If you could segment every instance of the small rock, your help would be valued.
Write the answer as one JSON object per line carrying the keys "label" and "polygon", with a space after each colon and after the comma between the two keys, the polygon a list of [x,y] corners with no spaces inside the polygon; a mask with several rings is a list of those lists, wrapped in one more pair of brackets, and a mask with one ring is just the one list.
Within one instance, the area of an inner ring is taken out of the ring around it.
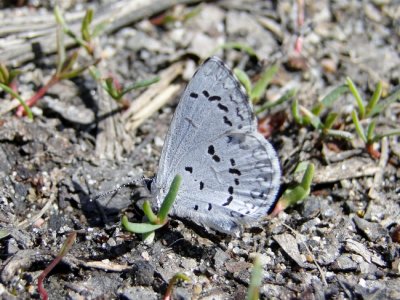
{"label": "small rock", "polygon": [[353,220],[359,230],[362,231],[365,236],[371,241],[377,241],[378,239],[386,237],[388,235],[388,231],[379,224],[377,223],[368,222],[368,221],[357,216],[353,216]]}
{"label": "small rock", "polygon": [[331,264],[332,271],[333,270],[338,271],[342,271],[346,272],[349,271],[353,271],[357,270],[358,264],[354,261],[351,259],[351,255],[347,254],[345,254],[340,256]]}
{"label": "small rock", "polygon": [[145,261],[135,261],[132,267],[133,279],[135,284],[145,286],[151,286],[153,282],[154,278],[154,268],[149,262]]}

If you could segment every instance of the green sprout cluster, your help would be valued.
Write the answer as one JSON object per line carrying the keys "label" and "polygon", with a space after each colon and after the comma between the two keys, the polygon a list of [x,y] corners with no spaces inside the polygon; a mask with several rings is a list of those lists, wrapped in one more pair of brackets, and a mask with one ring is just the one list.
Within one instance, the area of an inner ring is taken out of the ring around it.
{"label": "green sprout cluster", "polygon": [[[400,127],[380,134],[375,134],[376,121],[376,117],[387,107],[392,103],[400,99],[400,89],[398,89],[384,100],[380,102],[382,91],[382,82],[377,83],[374,93],[368,101],[364,101],[361,96],[359,91],[351,79],[348,77],[345,84],[336,88],[332,91],[310,110],[302,106],[300,106],[297,99],[292,102],[292,112],[295,122],[302,126],[311,126],[325,136],[332,136],[350,140],[354,139],[354,134],[344,130],[338,130],[332,129],[340,114],[333,112],[328,112],[325,118],[321,117],[324,111],[332,107],[335,102],[344,94],[350,92],[354,98],[358,108],[353,110],[351,114],[351,119],[357,134],[364,143],[367,150],[372,156],[376,157],[377,155],[372,148],[373,144],[381,140],[385,136],[400,135]],[[361,122],[362,119],[368,125],[365,130]]]}
{"label": "green sprout cluster", "polygon": [[[102,60],[96,55],[94,39],[103,32],[107,23],[103,22],[91,27],[94,13],[92,9],[88,9],[82,21],[79,35],[72,31],[65,20],[59,8],[55,6],[54,13],[57,24],[57,37],[56,41],[57,47],[57,64],[56,69],[51,77],[31,98],[26,101],[19,96],[17,91],[16,84],[17,75],[21,73],[17,70],[8,70],[6,66],[2,64],[0,66],[0,88],[18,100],[20,103],[16,113],[20,117],[26,114],[31,120],[33,117],[30,107],[34,106],[47,92],[52,86],[63,80],[75,78],[82,75],[88,69],[93,78],[100,82],[105,91],[116,101],[121,101],[126,94],[132,90],[148,86],[158,81],[158,77],[148,80],[141,81],[125,87],[121,87],[112,76],[104,79],[96,65]],[[64,42],[65,34],[73,39],[78,48],[67,55]],[[90,59],[88,62],[77,67],[81,49],[85,50]]]}
{"label": "green sprout cluster", "polygon": [[123,227],[128,231],[135,233],[143,234],[143,238],[146,240],[151,238],[156,230],[162,227],[167,223],[168,219],[168,214],[170,211],[176,198],[178,191],[182,181],[182,175],[176,175],[173,180],[171,184],[170,188],[161,206],[157,215],[152,211],[150,202],[146,200],[143,205],[143,211],[148,221],[144,223],[135,223],[129,222],[127,217],[123,215],[121,222]]}

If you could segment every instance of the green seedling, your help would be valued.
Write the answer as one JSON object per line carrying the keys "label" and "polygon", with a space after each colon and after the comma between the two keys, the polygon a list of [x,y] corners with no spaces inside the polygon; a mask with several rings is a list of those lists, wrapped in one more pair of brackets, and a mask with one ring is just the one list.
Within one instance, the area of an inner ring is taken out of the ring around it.
{"label": "green seedling", "polygon": [[[137,82],[129,86],[125,87],[121,87],[112,77],[107,77],[102,83],[103,89],[115,100],[119,102],[120,102],[127,93],[133,90],[149,86],[150,85],[159,81],[160,79],[159,77],[155,77],[151,79]],[[93,78],[97,80],[101,80],[100,76],[98,73],[96,68],[90,68],[89,70]]]}
{"label": "green seedling", "polygon": [[39,275],[38,280],[38,291],[40,295],[43,300],[47,300],[48,299],[48,295],[46,290],[45,290],[43,286],[43,282],[46,277],[51,271],[61,260],[67,253],[74,243],[76,239],[77,233],[75,232],[71,232],[73,233],[70,233],[63,245],[60,251],[56,257],[44,271]]}
{"label": "green seedling", "polygon": [[389,105],[399,100],[400,100],[400,86],[397,86],[392,94],[387,97],[379,102],[380,103],[376,103],[375,107],[371,108],[370,111],[370,116],[373,117],[377,115],[387,108]]}
{"label": "green seedling", "polygon": [[0,83],[0,89],[1,89],[8,93],[19,101],[22,108],[26,113],[29,119],[33,119],[33,114],[27,103],[20,97],[18,93],[17,93],[12,89],[8,86],[2,83]]}
{"label": "green seedling", "polygon": [[[47,92],[51,87],[62,80],[74,78],[80,75],[91,66],[95,65],[101,60],[99,59],[95,60],[87,64],[85,64],[79,67],[75,67],[78,57],[78,50],[73,52],[72,54],[67,57],[66,54],[64,40],[64,32],[71,36],[73,35],[67,26],[62,16],[58,7],[56,6],[54,10],[54,14],[58,25],[57,26],[57,67],[55,72],[47,83],[36,92],[30,99],[25,102],[27,106],[31,107],[37,103]],[[89,31],[88,27],[93,16],[93,11],[88,10],[84,18],[81,31],[85,33],[85,37],[79,40],[78,44],[84,47],[89,53],[89,43],[84,39],[87,39],[89,35]],[[17,115],[22,117],[25,113],[29,113],[24,105],[21,105],[17,110]]]}
{"label": "green seedling", "polygon": [[352,111],[352,120],[355,126],[356,131],[358,135],[365,144],[367,150],[373,157],[378,158],[380,157],[380,153],[373,149],[373,144],[380,141],[383,137],[394,136],[400,136],[400,128],[389,130],[381,134],[374,134],[375,129],[376,125],[376,120],[371,120],[367,127],[367,130],[365,131],[357,115],[356,111]]}
{"label": "green seedling", "polygon": [[239,69],[234,70],[235,75],[237,76],[239,80],[244,86],[249,96],[250,100],[253,104],[257,104],[263,96],[269,84],[279,69],[279,65],[275,64],[264,71],[261,76],[259,80],[252,86],[250,79],[247,74],[243,71]]}
{"label": "green seedling", "polygon": [[337,120],[338,114],[334,112],[329,112],[323,121],[320,116],[323,113],[324,109],[332,107],[335,102],[338,98],[349,90],[345,84],[336,88],[329,93],[316,105],[310,110],[299,104],[297,99],[292,102],[292,114],[295,122],[302,126],[307,126],[311,125],[314,129],[318,130],[321,134],[326,135],[333,136],[345,139],[351,139],[355,136],[349,132],[340,130],[331,129]]}
{"label": "green seedling", "polygon": [[[258,81],[253,86],[250,79],[247,74],[243,71],[239,69],[233,69],[236,76],[245,88],[246,91],[249,96],[249,99],[251,103],[255,104],[259,103],[267,88],[272,79],[279,69],[279,65],[276,64],[265,70]],[[266,110],[272,108],[285,102],[291,99],[296,94],[296,90],[290,89],[283,95],[277,100],[273,102],[266,102],[255,111],[256,114],[260,114]]]}
{"label": "green seedling", "polygon": [[[313,163],[308,163],[302,179],[300,183],[293,188],[288,188],[281,197],[278,201],[271,215],[273,217],[277,216],[280,212],[286,209],[287,207],[292,206],[302,201],[310,194],[310,190],[315,168]],[[299,164],[295,172],[303,171],[306,165],[304,162]]]}
{"label": "green seedling", "polygon": [[1,83],[7,86],[11,87],[13,83],[16,78],[21,72],[22,71],[16,70],[8,70],[8,68],[2,63],[0,63],[0,83]]}
{"label": "green seedling", "polygon": [[108,22],[102,22],[96,25],[91,30],[91,25],[93,18],[94,13],[92,9],[88,9],[83,19],[82,18],[81,31],[80,29],[81,36],[79,36],[70,29],[67,24],[58,6],[56,6],[54,10],[54,14],[57,22],[63,30],[63,32],[73,39],[76,43],[85,49],[89,55],[93,56],[94,49],[92,44],[92,40],[103,32]]}
{"label": "green seedling", "polygon": [[176,175],[173,180],[170,187],[169,191],[166,196],[163,202],[157,215],[152,211],[150,201],[145,201],[143,205],[143,211],[146,217],[147,217],[148,223],[133,223],[129,222],[126,216],[122,216],[122,226],[128,231],[136,233],[145,234],[144,238],[148,237],[148,235],[153,233],[156,230],[162,227],[167,223],[168,219],[168,214],[170,211],[176,198],[182,179],[181,175]]}
{"label": "green seedling", "polygon": [[254,258],[252,273],[251,271],[251,276],[246,299],[249,300],[258,300],[259,298],[260,287],[261,287],[263,275],[263,267],[260,259],[258,255]]}
{"label": "green seedling", "polygon": [[268,109],[270,109],[285,102],[290,100],[291,99],[296,95],[297,91],[295,89],[291,89],[287,91],[279,98],[279,99],[273,102],[267,102],[258,108],[257,108],[255,112],[257,115],[263,112]]}
{"label": "green seedling", "polygon": [[[17,115],[22,116],[26,113],[32,115],[28,108],[36,104],[47,92],[51,87],[62,80],[74,78],[80,75],[91,67],[91,74],[96,80],[102,78],[95,66],[99,63],[101,59],[96,57],[94,47],[93,39],[103,32],[107,22],[103,22],[96,25],[91,28],[93,17],[93,10],[89,9],[86,13],[81,24],[80,37],[70,29],[61,13],[60,9],[56,6],[54,10],[54,14],[57,22],[57,66],[55,72],[47,83],[41,88],[25,103],[20,100],[21,104],[17,110]],[[102,84],[103,88],[108,92],[113,99],[120,100],[127,93],[132,90],[147,86],[159,80],[158,78],[141,81],[122,89],[109,77]],[[81,47],[85,49],[92,59],[92,60],[85,64],[83,64],[79,67],[75,67],[78,61],[79,55],[79,48],[67,57],[64,39],[66,34],[70,37]],[[0,77],[6,77],[7,72],[1,72]]]}
{"label": "green seedling", "polygon": [[174,13],[165,15],[161,15],[160,17],[156,17],[151,20],[152,24],[157,25],[165,25],[171,23],[179,22],[183,22],[184,23],[198,15],[201,11],[203,6],[199,5],[193,9],[189,11],[189,12],[182,15],[178,15],[178,13]]}
{"label": "green seedling", "polygon": [[164,295],[163,300],[171,300],[173,289],[177,282],[182,281],[190,282],[190,278],[184,274],[182,273],[178,273],[174,275],[169,282],[168,286]]}
{"label": "green seedling", "polygon": [[228,42],[218,46],[212,50],[209,56],[211,56],[215,53],[222,49],[232,49],[244,52],[248,54],[249,56],[257,58],[258,61],[258,57],[254,49],[251,47],[245,44],[236,42]]}
{"label": "green seedling", "polygon": [[21,98],[17,92],[15,81],[17,77],[21,72],[18,70],[10,70],[2,63],[0,63],[0,88],[18,100],[27,113],[27,114],[30,119],[33,119],[33,116],[32,112],[29,108],[25,101]]}
{"label": "green seedling", "polygon": [[[354,126],[357,133],[361,140],[365,143],[367,151],[374,157],[377,158],[380,156],[380,153],[373,149],[373,144],[379,141],[384,137],[398,135],[400,135],[400,127],[393,130],[387,131],[381,134],[375,134],[376,120],[370,119],[366,131],[359,120],[370,118],[375,115],[380,113],[386,105],[382,106],[378,106],[379,101],[382,93],[382,85],[379,81],[373,94],[371,98],[365,107],[362,100],[358,90],[350,78],[347,78],[347,83],[351,92],[356,100],[359,109],[357,113],[354,109],[351,114],[351,115]],[[385,102],[390,104],[400,98],[400,89],[397,89],[393,94],[388,97]]]}

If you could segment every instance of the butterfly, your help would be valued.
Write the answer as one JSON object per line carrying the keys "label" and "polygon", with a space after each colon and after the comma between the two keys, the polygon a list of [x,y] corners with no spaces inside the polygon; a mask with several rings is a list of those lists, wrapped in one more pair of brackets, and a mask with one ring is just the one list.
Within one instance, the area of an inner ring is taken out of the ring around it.
{"label": "butterfly", "polygon": [[165,140],[160,159],[158,173],[149,184],[150,190],[160,206],[176,174],[181,174],[182,182],[170,214],[183,218],[224,233],[234,234],[240,231],[243,226],[255,223],[269,211],[273,205],[279,188],[281,172],[276,152],[272,146],[257,130],[257,122],[246,92],[227,65],[217,57],[209,57],[198,69],[188,84],[176,109]]}

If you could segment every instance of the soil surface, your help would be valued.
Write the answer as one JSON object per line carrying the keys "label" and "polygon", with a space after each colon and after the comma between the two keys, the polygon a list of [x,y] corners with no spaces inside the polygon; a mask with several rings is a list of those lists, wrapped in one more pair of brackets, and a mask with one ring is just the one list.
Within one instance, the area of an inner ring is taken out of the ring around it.
{"label": "soil surface", "polygon": [[[263,276],[259,294],[261,299],[400,299],[400,143],[397,135],[377,140],[369,151],[357,133],[350,113],[359,109],[351,93],[342,94],[332,107],[324,109],[321,115],[323,121],[330,111],[339,114],[333,128],[351,133],[352,139],[343,139],[295,122],[291,108],[294,100],[309,110],[328,93],[351,78],[365,101],[371,98],[377,83],[381,81],[383,99],[397,91],[397,98],[375,116],[377,134],[400,127],[399,79],[400,75],[400,9],[397,1],[247,1],[147,1],[138,9],[130,6],[138,1],[63,1],[63,13],[72,30],[78,33],[83,14],[90,7],[94,9],[94,23],[99,16],[108,17],[105,31],[91,42],[95,53],[91,58],[83,48],[79,50],[78,67],[93,63],[93,57],[101,58],[96,66],[103,77],[111,76],[118,85],[125,86],[159,76],[159,83],[127,93],[121,103],[111,99],[87,71],[73,78],[63,80],[51,87],[33,108],[34,120],[16,115],[18,102],[3,91],[0,95],[0,294],[3,299],[39,299],[38,277],[57,255],[71,231],[77,233],[75,243],[43,282],[50,299],[163,299],[169,282],[176,273],[186,273],[191,282],[178,282],[173,289],[172,299],[245,299],[250,279],[253,259],[258,254],[263,265]],[[294,97],[258,114],[259,129],[277,150],[282,170],[280,195],[301,180],[296,168],[300,162],[312,162],[316,168],[310,195],[302,202],[290,207],[276,217],[268,217],[234,237],[216,232],[187,220],[171,217],[167,225],[156,231],[153,243],[143,243],[141,235],[130,233],[121,227],[120,220],[124,214],[133,222],[142,222],[142,202],[151,197],[142,186],[127,187],[91,202],[91,197],[143,176],[150,177],[156,174],[165,135],[183,89],[201,62],[211,55],[219,56],[228,66],[243,69],[255,83],[265,69],[277,63],[278,70],[256,107],[278,99],[291,89],[297,91]],[[57,68],[56,40],[52,1],[18,1],[18,6],[6,0],[0,7],[0,61],[9,67],[21,70],[13,85],[23,99],[30,99],[51,77]],[[77,44],[65,36],[68,55],[79,49]],[[365,129],[372,119],[366,117],[361,123]]]}

